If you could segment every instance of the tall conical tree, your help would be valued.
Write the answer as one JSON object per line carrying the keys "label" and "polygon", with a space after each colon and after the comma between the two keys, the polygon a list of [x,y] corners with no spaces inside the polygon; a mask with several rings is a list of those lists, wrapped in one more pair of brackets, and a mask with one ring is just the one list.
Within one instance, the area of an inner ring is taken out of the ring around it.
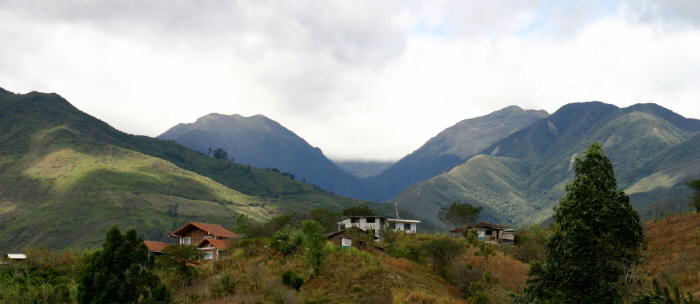
{"label": "tall conical tree", "polygon": [[86,265],[82,271],[78,288],[78,303],[83,304],[137,303],[152,304],[165,304],[170,303],[170,296],[166,288],[160,281],[159,277],[152,272],[153,260],[148,257],[148,250],[141,239],[132,228],[122,235],[118,227],[114,226],[108,231],[101,250],[96,251],[88,256]]}
{"label": "tall conical tree", "polygon": [[546,260],[532,265],[524,295],[518,303],[621,303],[624,288],[624,278],[631,266],[638,261],[643,244],[643,232],[637,212],[631,206],[627,195],[618,190],[612,166],[608,158],[603,154],[600,145],[595,143],[587,151],[583,159],[575,159],[575,178],[566,188],[566,193],[554,213],[553,233],[545,245]]}

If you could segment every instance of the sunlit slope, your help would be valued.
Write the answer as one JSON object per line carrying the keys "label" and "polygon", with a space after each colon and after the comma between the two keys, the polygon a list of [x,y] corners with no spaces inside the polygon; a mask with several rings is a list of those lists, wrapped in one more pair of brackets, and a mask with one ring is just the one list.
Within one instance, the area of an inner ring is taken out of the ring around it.
{"label": "sunlit slope", "polygon": [[294,211],[300,212],[317,207],[337,209],[360,202],[327,193],[313,186],[293,181],[277,173],[212,159],[174,143],[145,137],[125,134],[76,109],[58,95],[37,93],[17,94],[0,91],[0,173],[0,248],[9,249],[30,246],[43,246],[52,248],[88,247],[97,245],[107,228],[114,224],[124,227],[136,227],[148,238],[163,239],[167,232],[188,220],[215,222],[230,226],[237,214],[246,214],[257,220],[263,220],[280,213]]}
{"label": "sunlit slope", "polygon": [[[613,161],[620,189],[634,189],[656,199],[688,193],[667,191],[671,188],[679,187],[690,178],[700,175],[694,160],[700,160],[700,149],[683,148],[698,140],[693,135],[700,130],[698,120],[686,119],[655,105],[637,105],[622,109],[602,103],[594,102],[567,105],[549,117],[500,141],[469,160],[447,172],[410,188],[398,197],[399,205],[410,210],[432,211],[435,219],[437,208],[459,200],[486,207],[490,217],[514,224],[545,220],[551,213],[551,208],[563,194],[565,185],[573,176],[572,167],[574,159],[595,141],[601,143],[606,154]],[[646,204],[639,194],[633,197],[633,203],[641,206]],[[675,151],[680,148],[685,152]]]}
{"label": "sunlit slope", "polygon": [[378,175],[370,177],[367,181],[372,191],[372,195],[367,198],[381,201],[389,200],[411,185],[438,175],[461,163],[496,142],[511,134],[528,126],[539,120],[548,116],[547,111],[525,110],[516,106],[511,106],[484,116],[464,120],[444,130],[429,140],[417,150],[406,156]]}

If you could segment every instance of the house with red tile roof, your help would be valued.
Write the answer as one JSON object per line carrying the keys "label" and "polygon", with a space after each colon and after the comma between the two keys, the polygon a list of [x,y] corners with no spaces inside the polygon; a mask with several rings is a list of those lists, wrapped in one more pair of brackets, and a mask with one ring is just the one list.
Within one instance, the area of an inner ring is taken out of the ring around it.
{"label": "house with red tile roof", "polygon": [[225,239],[236,239],[240,237],[239,235],[226,229],[223,226],[216,224],[197,222],[190,221],[170,234],[169,237],[179,239],[179,244],[184,245],[197,245],[204,239],[216,239],[220,240]]}
{"label": "house with red tile roof", "polygon": [[143,241],[149,250],[155,254],[162,254],[164,248],[170,245],[191,245],[196,246],[203,254],[204,260],[216,260],[222,256],[222,252],[228,248],[232,240],[240,238],[238,234],[230,231],[220,225],[216,224],[197,222],[190,221],[173,232],[169,234],[169,238],[178,238],[178,243],[174,244],[152,241]]}
{"label": "house with red tile roof", "polygon": [[151,252],[155,255],[159,255],[163,253],[163,251],[167,246],[174,245],[174,244],[155,241],[144,240],[144,243],[150,252]]}

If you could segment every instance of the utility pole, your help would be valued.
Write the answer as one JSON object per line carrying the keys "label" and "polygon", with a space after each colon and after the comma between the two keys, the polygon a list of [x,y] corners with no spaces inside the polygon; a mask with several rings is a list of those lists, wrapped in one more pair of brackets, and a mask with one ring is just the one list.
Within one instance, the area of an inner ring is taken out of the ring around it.
{"label": "utility pole", "polygon": [[396,214],[396,219],[399,219],[399,215],[396,201],[394,201],[395,210]]}

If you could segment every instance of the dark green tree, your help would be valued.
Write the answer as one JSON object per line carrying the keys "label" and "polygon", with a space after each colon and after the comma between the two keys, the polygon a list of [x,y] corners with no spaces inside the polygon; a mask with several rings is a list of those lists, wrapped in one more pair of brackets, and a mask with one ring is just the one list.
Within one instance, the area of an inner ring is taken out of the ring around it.
{"label": "dark green tree", "polygon": [[315,277],[319,275],[322,266],[325,260],[327,253],[325,249],[326,238],[323,232],[323,227],[318,222],[310,220],[301,222],[301,230],[304,235],[304,244],[306,248],[306,256],[307,262],[314,272]]}
{"label": "dark green tree", "polygon": [[440,220],[456,228],[456,227],[465,226],[470,224],[474,224],[479,218],[479,216],[483,208],[481,207],[476,207],[466,203],[457,202],[453,202],[450,206],[441,208],[438,214]]}
{"label": "dark green tree", "polygon": [[142,240],[133,229],[122,234],[118,227],[114,226],[107,232],[106,239],[102,245],[102,249],[91,254],[87,257],[85,266],[80,276],[78,290],[78,303],[170,303],[170,296],[166,288],[152,271],[153,265],[153,259],[149,257],[149,252]]}
{"label": "dark green tree", "polygon": [[618,190],[612,165],[601,149],[600,145],[595,143],[586,151],[583,159],[575,159],[575,179],[566,186],[566,195],[560,200],[560,204],[554,211],[553,231],[545,245],[546,259],[542,262],[536,262],[531,266],[524,295],[517,299],[517,303],[620,303],[626,288],[620,283],[628,275],[632,265],[638,262],[644,241],[643,232],[637,212],[630,205],[628,196]]}
{"label": "dark green tree", "polygon": [[221,148],[218,148],[213,151],[213,157],[216,159],[225,160],[229,160],[229,158],[227,152]]}
{"label": "dark green tree", "polygon": [[691,199],[691,203],[695,210],[695,211],[700,213],[700,180],[696,180],[689,183],[688,182],[688,186],[694,189],[694,194]]}
{"label": "dark green tree", "polygon": [[378,216],[378,213],[367,205],[358,205],[358,206],[347,208],[343,210],[343,216]]}

